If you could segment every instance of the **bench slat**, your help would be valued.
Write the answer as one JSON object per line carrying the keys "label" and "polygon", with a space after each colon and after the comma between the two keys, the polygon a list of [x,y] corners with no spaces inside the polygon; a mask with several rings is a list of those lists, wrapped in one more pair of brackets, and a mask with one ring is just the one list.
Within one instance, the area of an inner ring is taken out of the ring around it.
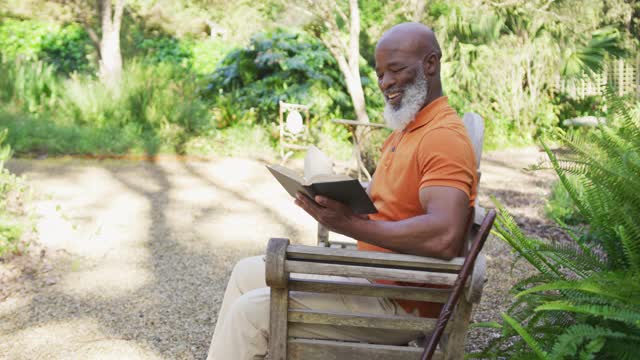
{"label": "bench slat", "polygon": [[291,273],[313,274],[352,277],[372,279],[381,279],[406,282],[425,283],[436,285],[447,285],[451,286],[455,282],[457,275],[446,273],[436,273],[424,271],[397,269],[392,269],[371,267],[336,264],[316,263],[312,262],[287,260],[285,263],[285,271]]}
{"label": "bench slat", "polygon": [[292,310],[290,309],[288,313],[288,321],[296,323],[319,324],[339,326],[347,326],[382,329],[396,330],[431,331],[435,326],[437,319],[425,318],[406,316],[378,315],[349,313],[327,312],[308,310]]}
{"label": "bench slat", "polygon": [[[415,347],[382,345],[357,343],[324,340],[302,339],[290,339],[288,343],[288,360],[339,360],[343,359],[356,360],[419,360],[424,349]],[[440,360],[444,358],[441,351],[436,351],[432,359],[435,360]]]}
{"label": "bench slat", "polygon": [[320,261],[342,263],[367,264],[383,267],[392,267],[396,268],[400,267],[420,269],[450,271],[454,272],[460,270],[464,261],[463,257],[455,258],[451,260],[444,260],[433,258],[411,255],[369,251],[361,251],[353,249],[334,249],[314,246],[294,245],[287,246],[287,258],[293,260],[316,260]]}
{"label": "bench slat", "polygon": [[320,280],[299,280],[292,278],[289,282],[289,289],[295,291],[342,294],[375,297],[383,297],[387,298],[445,303],[450,293],[450,289],[440,289],[406,286],[399,286],[379,284],[363,284],[334,281]]}

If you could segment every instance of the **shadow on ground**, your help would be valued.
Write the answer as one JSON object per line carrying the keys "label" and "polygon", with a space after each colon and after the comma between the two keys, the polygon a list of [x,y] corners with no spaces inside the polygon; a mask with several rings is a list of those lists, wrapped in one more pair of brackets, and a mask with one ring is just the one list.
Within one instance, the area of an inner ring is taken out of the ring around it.
{"label": "shadow on ground", "polygon": [[[31,285],[0,304],[0,358],[25,359],[107,358],[172,359],[204,359],[226,282],[234,263],[242,257],[263,253],[268,237],[290,237],[293,242],[314,244],[315,223],[297,208],[259,162],[239,159],[223,159],[213,162],[180,162],[158,163],[101,161],[17,161],[10,164],[11,170],[28,175],[35,187],[46,193],[38,199],[38,210],[43,216],[39,224],[43,244],[47,247],[47,260],[56,265],[45,277],[58,279],[48,283],[38,274],[26,279]],[[521,171],[539,156],[539,151],[492,153],[484,158],[480,203],[492,207],[488,195],[493,195],[512,211],[527,233],[536,236],[555,236],[554,229],[542,215],[543,198],[554,178],[546,174]],[[476,321],[492,320],[508,304],[507,291],[514,278],[527,272],[525,268],[511,266],[512,257],[506,245],[493,238],[487,244],[489,282],[481,305],[473,314]],[[475,330],[470,336],[468,349],[475,349],[488,339]]]}

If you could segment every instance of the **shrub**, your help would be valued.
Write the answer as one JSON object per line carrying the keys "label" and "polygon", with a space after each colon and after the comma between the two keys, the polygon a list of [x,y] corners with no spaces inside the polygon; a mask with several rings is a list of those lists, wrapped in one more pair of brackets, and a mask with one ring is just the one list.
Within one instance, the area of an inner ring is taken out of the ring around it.
{"label": "shrub", "polygon": [[91,55],[94,50],[87,32],[82,27],[77,24],[70,24],[65,26],[60,27],[58,31],[49,33],[42,38],[40,46],[39,58],[48,64],[51,64],[57,72],[64,74],[69,74],[73,72],[87,73],[95,70],[91,60]]}
{"label": "shrub", "polygon": [[[545,212],[548,217],[560,224],[573,225],[583,224],[585,220],[580,214],[573,202],[570,195],[561,182],[556,182],[552,187],[550,196],[545,205]],[[580,196],[584,191],[579,182],[575,181],[572,177],[568,177],[567,179],[577,191]]]}
{"label": "shrub", "polygon": [[640,196],[640,118],[631,118],[628,111],[615,105],[619,119],[612,122],[621,124],[620,128],[604,127],[589,134],[582,143],[566,136],[560,137],[571,153],[560,158],[545,146],[550,162],[580,215],[588,225],[569,232],[574,242],[569,243],[555,243],[524,236],[512,217],[501,207],[495,231],[496,235],[511,246],[518,254],[535,268],[536,274],[518,282],[512,289],[516,299],[503,318],[503,324],[495,323],[488,325],[502,329],[502,334],[476,357],[488,357],[552,359],[634,359],[640,342]]}
{"label": "shrub", "polygon": [[93,50],[89,37],[85,30],[77,24],[62,25],[34,20],[20,20],[6,19],[0,23],[0,53],[6,60],[17,61],[36,61],[40,60],[52,66],[56,72],[67,74],[74,72],[87,72],[93,69],[90,55]]}
{"label": "shrub", "polygon": [[33,228],[32,220],[29,215],[28,209],[25,208],[25,202],[29,202],[30,192],[22,177],[18,177],[11,173],[4,167],[4,163],[11,157],[11,149],[9,145],[4,144],[7,134],[7,130],[5,128],[0,134],[0,258],[11,254],[18,253],[28,245],[23,236],[30,227]]}
{"label": "shrub", "polygon": [[158,64],[163,63],[188,68],[191,66],[191,62],[193,55],[191,50],[185,43],[174,37],[164,36],[159,37],[143,39],[139,45],[139,47],[143,52],[145,61],[154,64]]}
{"label": "shrub", "polygon": [[[185,144],[189,137],[206,132],[210,127],[211,115],[205,102],[201,100],[197,78],[187,71],[167,64],[147,65],[135,61],[125,66],[122,83],[115,89],[106,88],[99,80],[87,75],[74,75],[62,81],[56,76],[52,66],[39,62],[28,63],[20,62],[0,64],[0,69],[9,76],[0,79],[0,100],[10,104],[15,109],[31,114],[22,126],[13,120],[7,120],[23,138],[9,138],[19,151],[52,151],[59,154],[64,149],[74,152],[125,152],[131,148],[137,148],[142,141],[147,152],[157,153],[163,145],[169,151],[183,152]],[[43,131],[50,131],[60,138],[49,138]],[[109,134],[125,137],[108,141]],[[33,129],[25,127],[28,123]],[[132,141],[135,136],[139,141]]]}
{"label": "shrub", "polygon": [[[274,32],[258,34],[252,38],[250,45],[246,48],[233,51],[224,58],[219,68],[214,72],[209,87],[209,95],[216,98],[218,108],[229,108],[220,112],[235,115],[235,119],[223,119],[223,123],[228,124],[246,118],[243,114],[254,110],[260,123],[277,122],[278,107],[279,101],[309,104],[312,110],[312,116],[325,120],[332,118],[354,118],[351,101],[335,61],[328,51],[319,41],[302,34],[292,34],[280,29]],[[362,78],[366,86],[371,86],[376,83],[370,79],[370,69],[362,73],[369,75]]]}
{"label": "shrub", "polygon": [[33,113],[44,111],[51,108],[55,108],[63,90],[53,67],[40,61],[30,62],[21,60],[15,61],[7,61],[4,59],[0,59],[0,97],[0,101],[5,102],[10,102],[20,109],[26,112]]}

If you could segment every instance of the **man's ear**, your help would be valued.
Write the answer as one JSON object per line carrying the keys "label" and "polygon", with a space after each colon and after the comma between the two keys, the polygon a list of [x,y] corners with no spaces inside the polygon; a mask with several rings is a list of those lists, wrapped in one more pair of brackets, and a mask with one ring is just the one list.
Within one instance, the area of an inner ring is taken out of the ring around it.
{"label": "man's ear", "polygon": [[435,75],[436,74],[438,70],[439,60],[438,55],[434,52],[432,52],[424,58],[423,63],[423,68],[424,72],[427,77],[431,77]]}

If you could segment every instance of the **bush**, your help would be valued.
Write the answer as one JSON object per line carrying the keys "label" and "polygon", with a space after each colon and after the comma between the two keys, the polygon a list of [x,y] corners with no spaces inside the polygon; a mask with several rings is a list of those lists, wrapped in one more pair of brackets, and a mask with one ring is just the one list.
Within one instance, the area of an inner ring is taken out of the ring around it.
{"label": "bush", "polygon": [[193,55],[191,49],[183,42],[176,38],[167,36],[163,36],[161,37],[143,39],[139,45],[139,47],[143,52],[145,61],[154,64],[158,64],[162,63],[187,68],[191,67],[191,62]]}
{"label": "bush", "polygon": [[[561,182],[556,182],[552,187],[550,196],[545,205],[545,212],[548,218],[560,224],[573,225],[583,224],[585,220],[580,214],[576,206],[574,205],[570,195]],[[579,183],[569,176],[568,179],[579,195],[583,194],[584,190]]]}
{"label": "bush", "polygon": [[94,70],[94,66],[90,60],[91,54],[94,50],[87,32],[83,28],[77,24],[70,24],[59,28],[58,32],[51,32],[42,38],[40,46],[39,58],[46,63],[52,65],[57,72],[64,74],[69,74],[73,72],[87,73]]}
{"label": "bush", "polygon": [[616,114],[621,115],[611,123],[621,123],[620,128],[604,127],[588,135],[586,140],[579,143],[566,136],[560,137],[571,153],[560,158],[545,146],[550,162],[578,212],[588,226],[569,230],[573,243],[557,243],[525,237],[512,218],[501,206],[495,231],[496,235],[513,247],[516,252],[536,269],[536,274],[518,282],[512,289],[516,299],[503,318],[503,324],[493,323],[488,326],[502,329],[501,335],[492,342],[484,352],[473,356],[490,358],[581,359],[634,359],[640,343],[640,206],[640,118],[632,118],[627,109],[617,108]]}
{"label": "bush", "polygon": [[[166,150],[182,153],[189,137],[205,133],[210,127],[211,116],[206,103],[201,100],[197,78],[193,74],[166,64],[148,65],[134,62],[125,66],[122,83],[115,89],[108,88],[91,76],[77,75],[62,81],[55,74],[52,67],[41,62],[31,63],[3,63],[1,70],[10,75],[0,80],[0,100],[10,103],[12,108],[32,114],[23,125],[29,124],[32,128],[20,125],[13,121],[8,121],[23,138],[11,138],[18,151],[52,151],[58,153],[65,149],[76,152],[126,152],[130,147],[137,148],[141,141],[146,152],[157,153],[162,145]],[[116,134],[124,138],[111,140],[104,138]],[[46,131],[61,137],[56,139],[47,137]],[[139,141],[132,141],[135,136]]]}
{"label": "bush", "polygon": [[64,74],[75,72],[87,72],[92,70],[91,55],[93,49],[88,35],[84,29],[77,24],[62,25],[32,20],[20,20],[6,19],[0,23],[0,53],[6,61],[36,61],[40,60],[52,66],[55,71]]}
{"label": "bush", "polygon": [[0,59],[0,73],[4,76],[0,76],[0,101],[7,103],[11,103],[18,108],[26,112],[33,113],[44,111],[55,108],[63,90],[53,67],[40,61],[34,62],[30,62],[21,60],[15,61],[7,61],[4,59]]}
{"label": "bush", "polygon": [[29,229],[34,227],[28,211],[25,206],[30,197],[30,191],[23,178],[18,177],[11,173],[4,167],[4,163],[11,157],[11,149],[9,145],[4,144],[7,134],[7,130],[5,128],[0,134],[0,258],[20,252],[28,245],[23,236]]}
{"label": "bush", "polygon": [[35,117],[26,114],[22,114],[0,109],[0,126],[9,130],[6,142],[11,145],[14,152],[19,155],[32,154],[64,155],[69,154],[110,154],[143,153],[148,149],[160,148],[160,141],[149,134],[141,134],[136,127],[129,125],[122,127],[111,126],[100,128],[70,124],[63,124],[59,121],[45,114]]}
{"label": "bush", "polygon": [[[209,87],[209,95],[216,98],[216,106],[224,116],[228,114],[232,117],[221,118],[218,123],[227,125],[247,118],[246,113],[255,112],[256,119],[261,123],[277,122],[279,101],[307,104],[311,106],[312,115],[325,121],[331,118],[354,118],[351,101],[335,61],[326,48],[317,40],[301,34],[294,34],[279,30],[271,33],[264,33],[254,36],[247,48],[235,50],[225,57],[220,66],[213,75]],[[364,77],[365,84],[370,85],[375,83]],[[371,70],[363,73],[368,75]]]}

